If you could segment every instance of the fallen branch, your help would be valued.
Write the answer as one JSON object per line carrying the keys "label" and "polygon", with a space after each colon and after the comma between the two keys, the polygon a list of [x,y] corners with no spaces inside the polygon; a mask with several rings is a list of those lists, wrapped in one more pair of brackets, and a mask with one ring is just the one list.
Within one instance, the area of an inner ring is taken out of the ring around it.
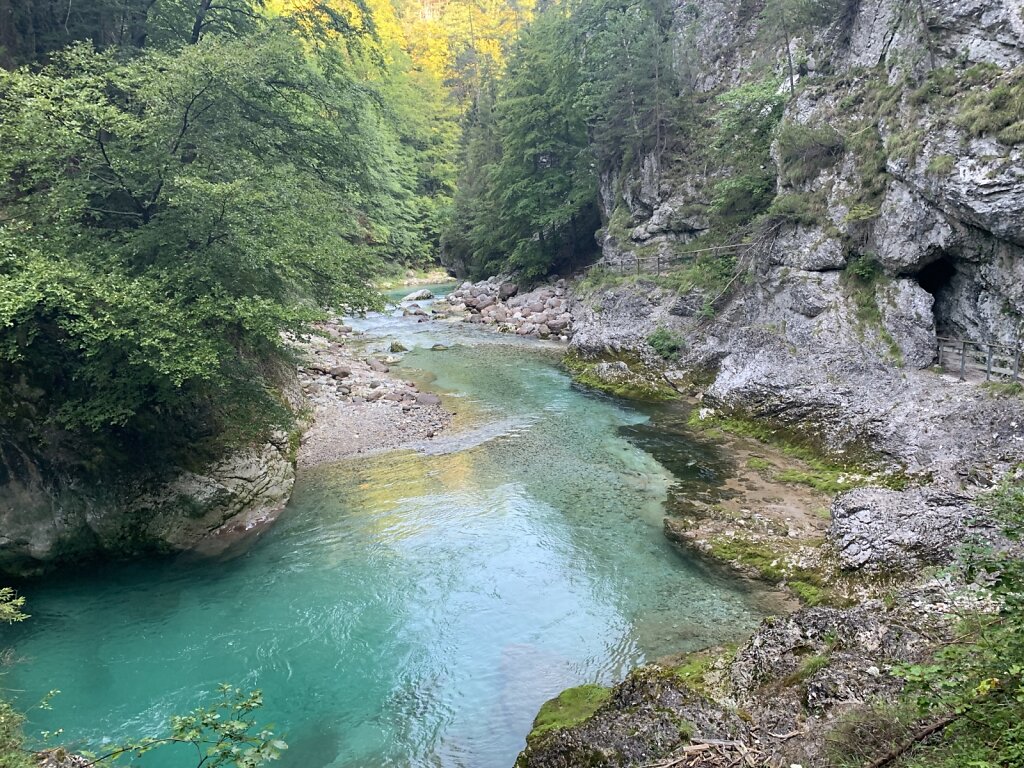
{"label": "fallen branch", "polygon": [[954,713],[944,717],[913,735],[912,737],[877,759],[867,764],[864,768],[882,768],[892,763],[914,746],[931,736],[940,732],[960,717],[959,714]]}

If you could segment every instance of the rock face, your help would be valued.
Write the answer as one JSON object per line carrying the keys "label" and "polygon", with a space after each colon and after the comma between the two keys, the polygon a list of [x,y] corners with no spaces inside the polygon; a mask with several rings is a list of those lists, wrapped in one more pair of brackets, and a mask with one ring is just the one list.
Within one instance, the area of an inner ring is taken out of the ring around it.
{"label": "rock face", "polygon": [[466,282],[442,300],[435,303],[433,310],[437,317],[462,317],[465,321],[496,326],[500,331],[542,338],[556,337],[567,341],[572,333],[573,316],[569,309],[569,299],[565,280],[559,280],[552,285],[540,286],[527,293],[520,293],[518,284],[499,277],[493,277],[475,284]]}
{"label": "rock face", "polygon": [[895,572],[913,573],[928,565],[949,564],[966,541],[972,540],[980,544],[991,545],[1000,543],[996,528],[985,522],[985,516],[967,496],[954,490],[930,487],[898,491],[876,488],[855,489],[836,497],[831,509],[832,524],[830,534],[840,564],[844,569],[891,574]]}
{"label": "rock face", "polygon": [[948,595],[941,584],[931,584],[900,595],[891,608],[875,601],[850,609],[810,608],[784,618],[769,618],[734,655],[718,652],[670,660],[638,669],[613,689],[608,701],[580,726],[530,735],[516,768],[612,767],[665,765],[710,766],[734,764],[786,768],[796,763],[807,768],[829,766],[828,737],[839,722],[838,716],[899,691],[902,683],[890,673],[893,664],[916,662],[928,651],[928,637],[943,637],[948,625],[940,610]]}
{"label": "rock face", "polygon": [[0,491],[0,572],[30,573],[58,563],[104,554],[118,558],[150,552],[166,553],[200,548],[208,552],[221,551],[246,532],[251,532],[272,521],[288,500],[294,481],[294,464],[288,453],[287,435],[280,435],[280,442],[234,453],[200,471],[181,471],[168,480],[146,483],[128,480],[106,486],[84,487],[48,477],[46,466],[21,459],[17,474],[9,474]]}
{"label": "rock face", "polygon": [[[1024,61],[1024,28],[1018,3],[929,2],[927,30],[894,0],[871,0],[851,5],[828,26],[793,43],[794,55],[804,61],[795,98],[786,104],[781,127],[833,128],[841,133],[834,156],[822,162],[794,168],[777,141],[770,156],[778,172],[777,198],[805,205],[811,216],[777,217],[758,239],[733,252],[742,278],[714,289],[669,290],[651,282],[574,291],[572,349],[586,359],[621,350],[650,355],[649,337],[661,328],[687,341],[668,375],[711,382],[703,394],[722,411],[739,411],[809,435],[820,447],[849,454],[869,447],[911,470],[1014,460],[1022,451],[1024,416],[1018,403],[995,403],[926,369],[937,362],[938,335],[1019,346],[1024,323],[1024,145],[1011,133],[972,127],[969,106],[999,84],[1018,81]],[[716,183],[731,171],[700,153],[695,163],[692,147],[679,156],[643,157],[601,177],[600,197],[609,226],[599,234],[605,265],[634,265],[637,254],[670,256],[707,228]],[[699,16],[677,13],[674,30],[681,46],[694,49],[696,89],[709,95],[768,75],[749,55],[757,47],[756,21],[734,4],[713,0],[702,5]],[[874,166],[854,137],[871,137]],[[932,96],[945,76],[942,96]],[[781,57],[775,74],[786,73]]]}

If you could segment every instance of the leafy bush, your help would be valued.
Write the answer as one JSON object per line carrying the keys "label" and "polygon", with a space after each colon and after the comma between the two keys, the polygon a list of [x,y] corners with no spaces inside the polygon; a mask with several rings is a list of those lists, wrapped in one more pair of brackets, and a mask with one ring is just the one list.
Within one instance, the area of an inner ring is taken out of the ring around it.
{"label": "leafy bush", "polygon": [[774,194],[775,178],[770,156],[770,145],[775,128],[782,116],[785,98],[779,91],[778,80],[770,79],[741,85],[717,97],[718,109],[714,116],[715,132],[711,147],[721,163],[733,169],[733,174],[714,185],[713,207],[715,213],[728,222],[746,222],[768,206]]}
{"label": "leafy bush", "polygon": [[679,355],[685,348],[685,342],[679,334],[668,329],[661,327],[647,337],[647,342],[659,356],[666,360],[672,360],[677,359]]}

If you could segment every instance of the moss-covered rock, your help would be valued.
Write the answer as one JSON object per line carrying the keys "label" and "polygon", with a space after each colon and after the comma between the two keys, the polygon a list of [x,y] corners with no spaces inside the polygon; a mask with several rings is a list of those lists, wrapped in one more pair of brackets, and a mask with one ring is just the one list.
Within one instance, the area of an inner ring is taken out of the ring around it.
{"label": "moss-covered rock", "polygon": [[638,355],[622,352],[606,353],[596,358],[585,358],[574,352],[569,352],[562,361],[578,384],[622,398],[646,401],[663,401],[677,398],[678,394],[658,369],[644,362]]}

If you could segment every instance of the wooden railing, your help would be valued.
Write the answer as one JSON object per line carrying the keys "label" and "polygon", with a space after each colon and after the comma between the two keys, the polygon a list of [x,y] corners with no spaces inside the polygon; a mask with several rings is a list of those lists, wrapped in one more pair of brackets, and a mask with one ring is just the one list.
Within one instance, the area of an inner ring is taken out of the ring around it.
{"label": "wooden railing", "polygon": [[976,342],[948,337],[938,337],[938,366],[959,372],[960,380],[965,380],[969,372],[985,373],[986,382],[994,377],[1009,378],[1019,382],[1022,353],[1020,345],[1012,345],[984,342]]}
{"label": "wooden railing", "polygon": [[603,269],[614,274],[651,274],[660,275],[663,270],[677,264],[690,262],[703,254],[732,253],[741,253],[753,248],[756,244],[744,243],[743,244],[727,245],[703,248],[672,255],[638,256],[634,254],[613,262],[599,261],[584,268],[581,273],[585,275],[596,269]]}

